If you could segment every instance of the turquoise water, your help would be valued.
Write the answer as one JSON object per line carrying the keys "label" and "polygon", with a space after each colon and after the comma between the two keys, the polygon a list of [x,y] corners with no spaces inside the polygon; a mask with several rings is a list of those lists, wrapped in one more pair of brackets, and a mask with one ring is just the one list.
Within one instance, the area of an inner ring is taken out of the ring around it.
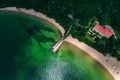
{"label": "turquoise water", "polygon": [[50,52],[50,48],[60,37],[59,31],[51,24],[47,22],[36,17],[35,17],[21,13],[11,12],[6,11],[2,11],[1,13],[0,11],[0,80],[113,80],[113,79],[109,73],[96,61],[81,50],[70,44],[65,42],[58,51],[57,54],[53,54]]}

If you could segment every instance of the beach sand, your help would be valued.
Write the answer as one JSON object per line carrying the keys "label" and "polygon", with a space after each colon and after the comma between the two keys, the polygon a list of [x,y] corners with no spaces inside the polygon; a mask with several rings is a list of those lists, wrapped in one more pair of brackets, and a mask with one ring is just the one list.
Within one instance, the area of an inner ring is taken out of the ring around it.
{"label": "beach sand", "polygon": [[[108,71],[115,79],[116,80],[120,80],[120,62],[115,59],[115,58],[108,56],[101,55],[103,54],[101,53],[96,50],[92,48],[86,44],[82,42],[79,42],[76,38],[75,40],[72,36],[68,36],[64,41],[68,42],[81,49],[86,52],[100,63],[105,67]],[[4,10],[17,11],[32,15],[33,15],[37,17],[41,18],[55,25],[56,29],[57,27],[60,32],[61,32],[62,36],[64,36],[65,31],[63,27],[58,24],[54,19],[50,18],[49,18],[45,15],[39,12],[34,11],[33,9],[28,9],[30,10],[23,8],[9,7],[5,7],[7,8],[1,8],[0,10]]]}
{"label": "beach sand", "polygon": [[[120,80],[120,62],[115,59],[115,58],[108,56],[101,55],[103,54],[99,52],[93,48],[92,48],[86,44],[82,42],[80,42],[76,39],[74,39],[71,35],[69,36],[65,39],[65,41],[70,43],[75,46],[81,49],[86,52],[100,63],[103,65],[114,78],[116,80]],[[106,61],[107,60],[109,61]]]}
{"label": "beach sand", "polygon": [[22,12],[30,15],[35,16],[47,21],[56,27],[60,32],[63,37],[65,32],[64,28],[53,19],[48,17],[45,15],[39,12],[34,11],[36,10],[30,9],[21,8],[11,7],[4,7],[6,8],[1,8],[0,10],[14,11],[18,12]]}

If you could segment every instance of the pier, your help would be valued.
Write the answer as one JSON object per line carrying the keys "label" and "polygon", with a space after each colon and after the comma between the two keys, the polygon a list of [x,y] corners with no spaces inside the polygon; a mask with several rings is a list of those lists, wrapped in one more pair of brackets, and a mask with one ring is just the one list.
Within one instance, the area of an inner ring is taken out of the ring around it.
{"label": "pier", "polygon": [[52,51],[50,52],[56,53],[66,38],[69,34],[70,31],[72,27],[72,24],[66,33],[56,44],[52,46],[50,50]]}
{"label": "pier", "polygon": [[51,52],[56,53],[57,51],[60,47],[64,41],[65,40],[59,40],[55,45],[51,47]]}

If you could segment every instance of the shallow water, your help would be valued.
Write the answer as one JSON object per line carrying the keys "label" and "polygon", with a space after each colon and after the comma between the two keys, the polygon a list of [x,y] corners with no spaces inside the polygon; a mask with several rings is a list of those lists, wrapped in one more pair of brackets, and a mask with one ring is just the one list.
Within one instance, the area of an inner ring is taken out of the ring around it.
{"label": "shallow water", "polygon": [[4,11],[0,13],[0,80],[113,80],[113,79],[109,73],[96,61],[81,50],[70,44],[65,42],[62,46],[58,51],[57,54],[53,54],[50,52],[50,48],[60,37],[58,30],[53,27],[54,26],[36,17],[31,16],[21,13],[20,13]]}

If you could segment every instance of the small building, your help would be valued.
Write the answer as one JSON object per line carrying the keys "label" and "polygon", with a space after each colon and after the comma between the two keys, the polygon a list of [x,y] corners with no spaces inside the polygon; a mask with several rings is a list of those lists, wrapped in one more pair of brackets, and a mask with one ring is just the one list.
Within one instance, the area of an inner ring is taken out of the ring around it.
{"label": "small building", "polygon": [[104,37],[109,38],[113,35],[113,32],[108,28],[104,27],[99,24],[96,24],[93,29],[93,30],[97,32]]}

